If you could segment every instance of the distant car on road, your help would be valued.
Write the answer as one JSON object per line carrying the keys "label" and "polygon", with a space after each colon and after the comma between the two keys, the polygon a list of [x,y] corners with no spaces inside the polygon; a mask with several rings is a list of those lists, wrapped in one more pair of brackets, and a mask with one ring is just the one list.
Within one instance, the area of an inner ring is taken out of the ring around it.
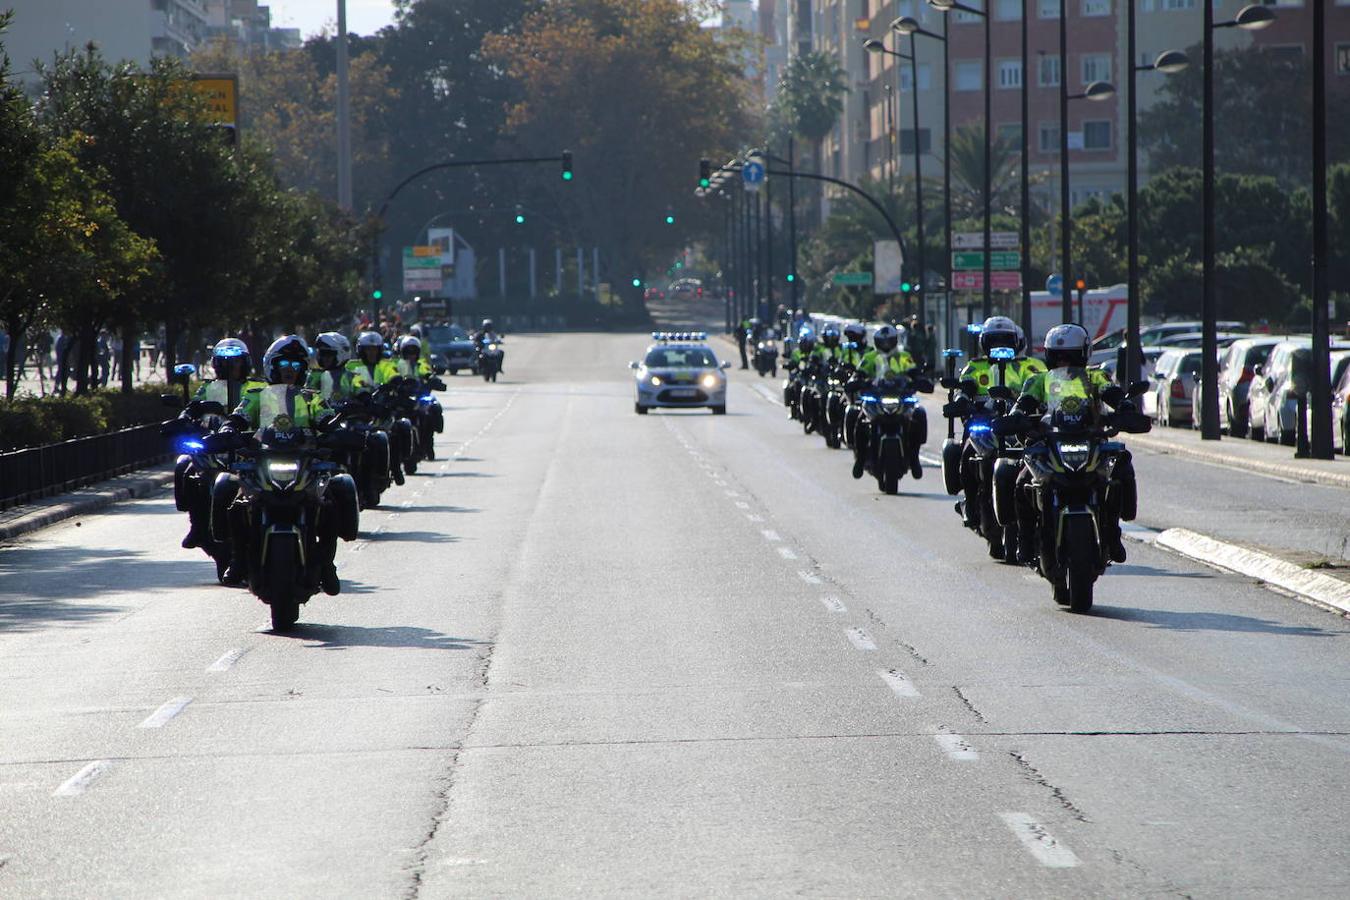
{"label": "distant car on road", "polygon": [[635,373],[635,413],[643,415],[653,408],[669,408],[708,407],[717,415],[725,414],[727,379],[723,371],[731,366],[730,362],[719,362],[712,350],[706,343],[706,334],[699,332],[656,332],[643,360],[631,362],[630,367]]}
{"label": "distant car on road", "polygon": [[1190,425],[1192,415],[1191,393],[1195,384],[1194,376],[1200,372],[1203,353],[1200,349],[1168,349],[1159,356],[1152,375],[1155,413],[1159,425],[1170,426],[1180,424]]}
{"label": "distant car on road", "polygon": [[460,325],[446,325],[428,326],[423,329],[424,336],[430,348],[431,364],[440,371],[447,371],[452,375],[457,374],[460,369],[472,369],[476,361],[476,349],[468,334]]}
{"label": "distant car on road", "polygon": [[672,299],[687,299],[703,296],[703,285],[699,279],[691,278],[683,278],[671,283],[668,292]]}

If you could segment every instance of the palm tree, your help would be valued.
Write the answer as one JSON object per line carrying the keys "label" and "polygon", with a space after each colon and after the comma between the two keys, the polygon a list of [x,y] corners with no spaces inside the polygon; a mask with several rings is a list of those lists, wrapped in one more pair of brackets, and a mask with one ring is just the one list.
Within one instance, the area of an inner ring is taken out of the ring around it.
{"label": "palm tree", "polygon": [[[982,219],[984,212],[983,190],[985,133],[982,124],[967,124],[956,129],[951,138],[951,173],[953,218],[958,219]],[[992,211],[996,214],[1017,215],[1020,202],[1020,145],[1016,139],[1000,135],[994,141],[990,149],[991,165]],[[1032,181],[1036,183],[1044,180],[1043,174],[1033,174]]]}
{"label": "palm tree", "polygon": [[825,138],[834,127],[844,109],[843,96],[848,90],[846,73],[833,56],[819,51],[813,51],[793,58],[781,80],[771,113],[775,121],[815,145]]}

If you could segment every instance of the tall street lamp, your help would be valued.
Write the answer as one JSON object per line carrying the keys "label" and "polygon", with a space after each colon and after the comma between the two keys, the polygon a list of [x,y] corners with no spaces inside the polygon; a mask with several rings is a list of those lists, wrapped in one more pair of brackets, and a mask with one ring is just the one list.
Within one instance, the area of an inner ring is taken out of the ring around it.
{"label": "tall street lamp", "polygon": [[[926,269],[925,261],[924,212],[922,189],[921,152],[919,137],[918,98],[918,79],[917,64],[911,34],[911,51],[909,55],[890,50],[880,40],[870,39],[864,42],[864,46],[867,51],[874,54],[886,54],[902,60],[909,60],[911,67],[911,92],[914,99],[913,108],[914,156],[915,173],[917,246],[917,277],[914,283],[918,285],[918,313],[920,325],[926,325],[926,317],[923,288]],[[897,124],[899,119],[899,103],[897,102]]]}
{"label": "tall street lamp", "polygon": [[[952,226],[950,140],[951,133],[950,120],[950,103],[947,28],[947,17],[943,17],[943,34],[939,35],[922,28],[916,19],[909,17],[900,17],[893,21],[890,28],[898,34],[927,37],[941,42],[943,50],[943,110],[943,150],[944,154],[943,169],[944,220],[945,226],[945,255],[944,259],[945,287],[949,293],[951,289]],[[917,68],[913,74],[913,81],[916,127],[916,177],[918,172],[917,157],[918,128],[917,124],[918,92]],[[916,49],[911,41],[911,56],[917,57]],[[921,289],[921,315],[925,305],[922,300],[923,294]],[[920,217],[922,220],[922,205],[920,200]],[[923,241],[921,237],[920,242],[921,254]]]}
{"label": "tall street lamp", "polygon": [[1138,238],[1137,105],[1137,73],[1157,70],[1168,75],[1187,69],[1190,61],[1182,51],[1168,50],[1158,55],[1151,65],[1135,65],[1136,54],[1135,9],[1134,0],[1127,0],[1128,53],[1130,65],[1129,91],[1127,101],[1127,257],[1128,273],[1127,324],[1125,340],[1125,360],[1118,379],[1127,385],[1140,379],[1141,367],[1139,341],[1141,302],[1139,287]]}
{"label": "tall street lamp", "polygon": [[1312,0],[1313,14],[1312,29],[1313,51],[1313,150],[1312,159],[1313,253],[1312,298],[1313,303],[1311,456],[1321,459],[1333,459],[1332,424],[1330,414],[1330,318],[1327,303],[1327,141],[1326,137],[1325,0]]}
{"label": "tall street lamp", "polygon": [[1217,303],[1215,274],[1216,234],[1214,201],[1213,34],[1217,28],[1237,27],[1246,30],[1260,30],[1274,22],[1275,14],[1270,8],[1260,5],[1249,5],[1242,8],[1234,19],[1218,23],[1214,22],[1212,2],[1203,2],[1203,132],[1202,145],[1203,167],[1202,195],[1203,238],[1202,357],[1202,381],[1201,438],[1207,440],[1220,440],[1217,366]]}
{"label": "tall street lamp", "polygon": [[985,40],[983,66],[984,118],[985,144],[984,148],[983,185],[984,216],[983,239],[984,249],[982,307],[984,317],[988,318],[992,313],[991,257],[992,165],[992,83],[991,64],[992,60],[991,37],[992,23],[990,15],[984,10],[969,6],[955,0],[927,0],[930,6],[945,14],[954,10],[982,17],[984,21],[984,36]]}
{"label": "tall street lamp", "polygon": [[[1070,204],[1067,103],[1072,100],[1105,101],[1115,95],[1115,87],[1107,82],[1097,81],[1088,84],[1082,94],[1067,94],[1067,72],[1063,69],[1062,54],[1060,76],[1061,92],[1060,147],[1061,239],[1062,276],[1061,301],[1062,318],[1065,323],[1074,321],[1072,298],[1073,291],[1071,243],[1071,211]],[[1061,15],[1065,11],[1061,0]],[[1061,22],[1061,37],[1065,27]]]}

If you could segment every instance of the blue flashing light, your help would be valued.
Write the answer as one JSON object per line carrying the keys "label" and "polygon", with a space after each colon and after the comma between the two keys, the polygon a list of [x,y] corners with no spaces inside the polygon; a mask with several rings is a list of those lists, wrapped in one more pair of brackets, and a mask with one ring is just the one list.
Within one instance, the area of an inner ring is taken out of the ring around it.
{"label": "blue flashing light", "polygon": [[197,452],[205,449],[204,443],[198,440],[188,439],[179,442],[179,450],[186,453]]}
{"label": "blue flashing light", "polygon": [[917,405],[920,401],[917,396],[908,396],[903,399],[904,403],[908,405]]}
{"label": "blue flashing light", "polygon": [[238,357],[246,355],[246,351],[237,347],[229,346],[215,350],[214,355],[222,357]]}
{"label": "blue flashing light", "polygon": [[990,350],[990,358],[996,360],[1005,361],[1014,359],[1016,355],[1015,350],[1009,347],[995,347]]}
{"label": "blue flashing light", "polygon": [[971,334],[978,334],[982,333],[983,329],[982,323],[969,323],[966,327],[966,331]]}
{"label": "blue flashing light", "polygon": [[971,424],[967,427],[967,431],[974,434],[988,433],[992,431],[992,427],[987,424]]}
{"label": "blue flashing light", "polygon": [[878,398],[874,395],[870,394],[861,394],[860,399],[865,402],[877,402]]}
{"label": "blue flashing light", "polygon": [[420,399],[425,402],[431,402],[435,400],[434,394],[429,394],[421,397]]}
{"label": "blue flashing light", "polygon": [[963,356],[964,354],[962,350],[953,348],[949,348],[944,350],[942,354],[944,358],[958,358]]}

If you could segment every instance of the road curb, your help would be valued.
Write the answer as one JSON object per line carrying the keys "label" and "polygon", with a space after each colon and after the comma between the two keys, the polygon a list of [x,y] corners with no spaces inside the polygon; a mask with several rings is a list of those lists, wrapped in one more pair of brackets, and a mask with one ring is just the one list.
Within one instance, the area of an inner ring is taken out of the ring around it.
{"label": "road curb", "polygon": [[1157,533],[1152,542],[1182,555],[1210,565],[1254,578],[1293,594],[1302,599],[1345,615],[1350,615],[1350,584],[1317,571],[1311,570],[1264,552],[1218,540],[1184,528],[1170,528]]}
{"label": "road curb", "polygon": [[1350,473],[1325,472],[1301,466],[1296,463],[1284,464],[1272,463],[1187,447],[1162,439],[1138,435],[1130,435],[1124,439],[1128,444],[1176,456],[1236,469],[1341,488],[1350,488]]}
{"label": "road curb", "polygon": [[149,496],[171,485],[173,481],[173,473],[171,469],[166,471],[141,473],[121,477],[89,490],[51,498],[29,512],[23,514],[11,521],[0,523],[0,541],[8,541],[69,519],[99,511],[119,502]]}

